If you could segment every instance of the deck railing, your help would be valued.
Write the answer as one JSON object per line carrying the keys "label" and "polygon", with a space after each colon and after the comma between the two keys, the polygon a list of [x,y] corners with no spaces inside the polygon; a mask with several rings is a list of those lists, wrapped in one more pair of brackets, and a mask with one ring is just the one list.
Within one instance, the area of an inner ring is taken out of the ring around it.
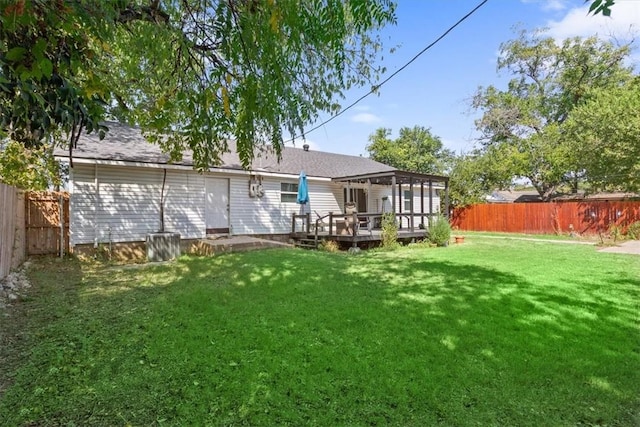
{"label": "deck railing", "polygon": [[[291,234],[305,234],[309,235],[313,232],[317,238],[319,232],[328,231],[328,236],[345,235],[357,236],[359,231],[364,229],[371,233],[371,230],[381,228],[382,224],[382,217],[387,214],[376,212],[356,212],[348,214],[330,212],[323,216],[316,214],[317,217],[313,222],[309,213],[292,215],[292,219]],[[427,213],[403,213],[394,213],[395,218],[400,230],[405,230],[428,229],[429,217],[438,215],[435,213],[431,214]]]}

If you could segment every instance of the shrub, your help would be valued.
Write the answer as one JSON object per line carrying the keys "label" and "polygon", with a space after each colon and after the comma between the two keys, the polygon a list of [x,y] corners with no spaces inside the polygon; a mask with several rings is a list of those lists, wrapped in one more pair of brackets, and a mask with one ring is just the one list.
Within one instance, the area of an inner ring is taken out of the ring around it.
{"label": "shrub", "polygon": [[388,249],[393,249],[399,247],[398,238],[398,226],[395,219],[395,215],[392,213],[387,213],[382,216],[382,221],[381,244],[383,248]]}
{"label": "shrub", "polygon": [[640,240],[640,221],[636,221],[628,226],[627,231],[627,237],[631,239],[638,240]]}
{"label": "shrub", "polygon": [[338,243],[337,241],[329,240],[324,240],[319,243],[318,249],[323,251],[330,252],[338,252],[340,248]]}
{"label": "shrub", "polygon": [[438,246],[445,246],[449,242],[451,235],[451,226],[447,218],[441,215],[439,215],[434,218],[430,218],[430,224],[428,232],[428,238],[430,242],[435,244]]}
{"label": "shrub", "polygon": [[622,228],[619,225],[615,224],[611,224],[609,228],[609,232],[610,236],[613,240],[614,243],[623,238]]}

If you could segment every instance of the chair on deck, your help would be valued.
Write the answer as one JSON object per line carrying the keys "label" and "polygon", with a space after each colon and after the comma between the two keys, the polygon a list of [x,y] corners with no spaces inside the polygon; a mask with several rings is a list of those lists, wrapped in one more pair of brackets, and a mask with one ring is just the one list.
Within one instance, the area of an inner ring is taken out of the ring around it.
{"label": "chair on deck", "polygon": [[[372,234],[372,230],[370,218],[367,216],[359,216],[357,210],[355,203],[350,202],[345,204],[345,220],[349,227],[355,227],[356,233],[362,228],[368,230],[370,234]],[[354,220],[354,214],[356,214],[355,217],[355,223]]]}
{"label": "chair on deck", "polygon": [[316,218],[313,222],[311,226],[316,227],[317,225],[318,231],[325,231],[326,227],[327,229],[329,225],[327,218],[322,215],[320,215],[315,209],[314,211]]}

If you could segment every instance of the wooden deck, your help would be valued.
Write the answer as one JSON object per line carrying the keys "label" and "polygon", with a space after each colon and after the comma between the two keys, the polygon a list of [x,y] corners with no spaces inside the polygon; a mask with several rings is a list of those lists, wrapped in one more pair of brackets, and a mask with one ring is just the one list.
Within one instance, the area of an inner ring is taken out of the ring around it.
{"label": "wooden deck", "polygon": [[[382,239],[382,234],[381,230],[371,230],[371,232],[365,229],[366,230],[358,230],[355,235],[351,234],[338,234],[334,233],[330,234],[326,231],[318,231],[318,233],[313,232],[309,233],[303,232],[292,233],[291,236],[294,240],[299,239],[316,240],[333,240],[339,242],[351,243],[355,245],[362,242],[380,242]],[[415,230],[398,230],[398,240],[402,240],[421,239],[425,238],[425,229],[417,229]]]}
{"label": "wooden deck", "polygon": [[[335,215],[331,213],[312,222],[309,214],[299,215],[292,215],[292,226],[290,236],[297,246],[308,247],[316,247],[321,240],[332,240],[344,245],[350,244],[353,248],[361,244],[370,244],[382,242],[382,231],[380,227],[382,213],[359,213]],[[421,225],[425,220],[426,215],[415,215],[419,218],[412,218],[405,214],[395,214],[400,225],[404,217],[406,226],[398,228],[398,241],[407,241],[426,238],[426,229]]]}

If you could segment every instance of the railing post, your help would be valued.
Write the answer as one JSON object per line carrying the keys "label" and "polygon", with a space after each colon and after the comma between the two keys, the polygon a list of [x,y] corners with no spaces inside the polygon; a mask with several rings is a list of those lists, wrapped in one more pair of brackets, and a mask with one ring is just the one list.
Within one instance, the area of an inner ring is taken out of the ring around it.
{"label": "railing post", "polygon": [[356,212],[353,212],[352,215],[352,234],[354,237],[357,236],[357,229],[359,225]]}
{"label": "railing post", "polygon": [[296,213],[292,214],[292,220],[291,233],[294,234],[295,232],[295,214]]}
{"label": "railing post", "polygon": [[308,211],[306,214],[306,233],[309,234],[310,232],[310,214]]}
{"label": "railing post", "polygon": [[329,234],[330,236],[333,235],[333,212],[329,212]]}

